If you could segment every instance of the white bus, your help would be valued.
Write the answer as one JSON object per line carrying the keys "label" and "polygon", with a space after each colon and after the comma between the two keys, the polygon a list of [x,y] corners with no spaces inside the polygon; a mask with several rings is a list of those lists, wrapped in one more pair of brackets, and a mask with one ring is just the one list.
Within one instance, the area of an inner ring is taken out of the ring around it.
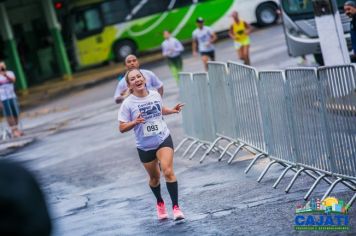
{"label": "white bus", "polygon": [[[321,65],[324,65],[321,53],[320,45],[313,12],[312,0],[281,0],[280,2],[282,13],[285,36],[289,55],[295,57],[311,54],[313,54],[316,61]],[[337,2],[346,39],[349,50],[351,49],[351,41],[349,32],[350,30],[350,18],[343,13],[343,5],[348,0],[337,0]]]}

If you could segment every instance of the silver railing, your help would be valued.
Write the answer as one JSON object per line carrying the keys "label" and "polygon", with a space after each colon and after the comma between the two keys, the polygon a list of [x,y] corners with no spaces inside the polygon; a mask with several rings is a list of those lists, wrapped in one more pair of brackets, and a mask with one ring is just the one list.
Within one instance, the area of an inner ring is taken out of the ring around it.
{"label": "silver railing", "polygon": [[[295,173],[284,192],[288,193],[301,174],[306,174],[315,180],[303,199],[308,198],[319,183],[324,180],[329,186],[322,199],[326,198],[337,184],[341,183],[356,192],[356,106],[355,102],[356,90],[356,69],[354,65],[349,65],[315,68],[296,68],[283,71],[266,71],[258,72],[252,67],[246,66],[233,62],[224,63],[220,62],[209,62],[208,76],[204,73],[180,73],[181,81],[180,88],[181,100],[187,104],[183,113],[183,126],[187,136],[186,140],[192,140],[191,144],[187,147],[183,155],[187,155],[193,145],[198,144],[189,157],[193,158],[199,148],[203,146],[206,150],[200,161],[201,162],[213,151],[220,151],[219,161],[227,152],[230,156],[228,163],[232,162],[238,152],[243,148],[255,153],[255,156],[245,171],[246,174],[261,156],[267,157],[271,160],[256,181],[260,182],[273,164],[280,164],[284,168],[272,187],[277,186],[288,171]],[[226,147],[222,148],[219,143],[223,140],[227,141]],[[349,202],[349,206],[356,200],[356,193]],[[235,148],[234,152],[229,152],[231,146]]]}

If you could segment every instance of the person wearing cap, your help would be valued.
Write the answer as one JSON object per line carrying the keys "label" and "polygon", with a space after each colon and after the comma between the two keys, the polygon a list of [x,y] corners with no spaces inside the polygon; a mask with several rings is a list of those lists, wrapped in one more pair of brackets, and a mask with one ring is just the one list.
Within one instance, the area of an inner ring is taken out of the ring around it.
{"label": "person wearing cap", "polygon": [[[148,89],[152,89],[157,90],[158,93],[162,96],[163,96],[163,83],[152,71],[148,70],[140,69],[140,70],[146,79],[146,85]],[[128,90],[127,84],[125,80],[126,79],[120,79],[116,88],[114,96],[115,103],[119,104],[122,103],[128,94],[127,92]],[[135,69],[139,69],[140,65],[138,59],[135,55],[129,54],[125,59],[125,66],[127,70]]]}
{"label": "person wearing cap", "polygon": [[233,22],[231,26],[230,25],[229,35],[234,41],[234,46],[237,52],[239,58],[244,61],[244,64],[249,65],[250,65],[249,51],[250,43],[250,39],[249,35],[251,31],[251,29],[250,25],[240,18],[239,17],[237,11],[233,11],[231,15],[232,19],[233,17]]}
{"label": "person wearing cap", "polygon": [[356,3],[353,1],[346,1],[344,5],[344,10],[346,15],[351,18],[350,26],[350,30],[351,40],[353,52],[352,60],[353,62],[356,58],[356,19]]}
{"label": "person wearing cap", "polygon": [[197,27],[193,32],[192,37],[193,37],[192,46],[192,50],[193,56],[197,56],[197,44],[198,46],[198,50],[201,56],[202,60],[204,64],[205,70],[208,70],[208,63],[207,65],[208,60],[214,61],[215,59],[215,48],[213,44],[217,39],[217,37],[215,33],[210,27],[204,25],[204,20],[202,17],[198,17],[196,21]]}
{"label": "person wearing cap", "polygon": [[178,84],[179,80],[179,78],[178,73],[182,71],[183,63],[181,55],[182,51],[183,52],[184,48],[181,42],[175,38],[171,36],[171,33],[167,30],[163,31],[163,36],[165,39],[161,45],[162,49],[162,53],[167,59],[169,67],[173,76]]}

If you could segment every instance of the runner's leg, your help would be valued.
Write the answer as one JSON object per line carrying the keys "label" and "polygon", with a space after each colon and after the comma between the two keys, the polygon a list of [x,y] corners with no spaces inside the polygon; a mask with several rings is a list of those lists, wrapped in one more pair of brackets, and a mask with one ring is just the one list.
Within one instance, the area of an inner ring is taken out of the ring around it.
{"label": "runner's leg", "polygon": [[149,176],[149,185],[157,200],[157,203],[162,202],[163,202],[160,189],[160,172],[158,163],[157,159],[147,163],[143,163],[144,167],[146,170]]}
{"label": "runner's leg", "polygon": [[173,154],[174,152],[172,148],[168,147],[163,147],[158,150],[156,156],[157,154],[157,157],[160,162],[164,177],[165,177],[168,191],[170,195],[172,202],[172,206],[177,205],[178,205],[178,188],[176,176],[175,176],[173,168]]}
{"label": "runner's leg", "polygon": [[243,48],[243,54],[245,59],[244,60],[244,61],[246,65],[250,65],[249,50],[250,45],[245,45],[241,48]]}
{"label": "runner's leg", "polygon": [[207,71],[208,69],[208,63],[207,63],[209,59],[210,58],[206,55],[202,55],[201,58],[203,62],[205,70]]}

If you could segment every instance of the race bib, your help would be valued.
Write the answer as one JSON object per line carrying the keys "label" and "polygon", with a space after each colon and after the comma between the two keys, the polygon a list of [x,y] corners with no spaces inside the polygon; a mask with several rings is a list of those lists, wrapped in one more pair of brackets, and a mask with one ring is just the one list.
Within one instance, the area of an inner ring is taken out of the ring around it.
{"label": "race bib", "polygon": [[143,127],[144,137],[153,136],[158,134],[162,132],[163,128],[162,124],[162,120],[158,119],[150,121],[148,121],[143,124]]}

